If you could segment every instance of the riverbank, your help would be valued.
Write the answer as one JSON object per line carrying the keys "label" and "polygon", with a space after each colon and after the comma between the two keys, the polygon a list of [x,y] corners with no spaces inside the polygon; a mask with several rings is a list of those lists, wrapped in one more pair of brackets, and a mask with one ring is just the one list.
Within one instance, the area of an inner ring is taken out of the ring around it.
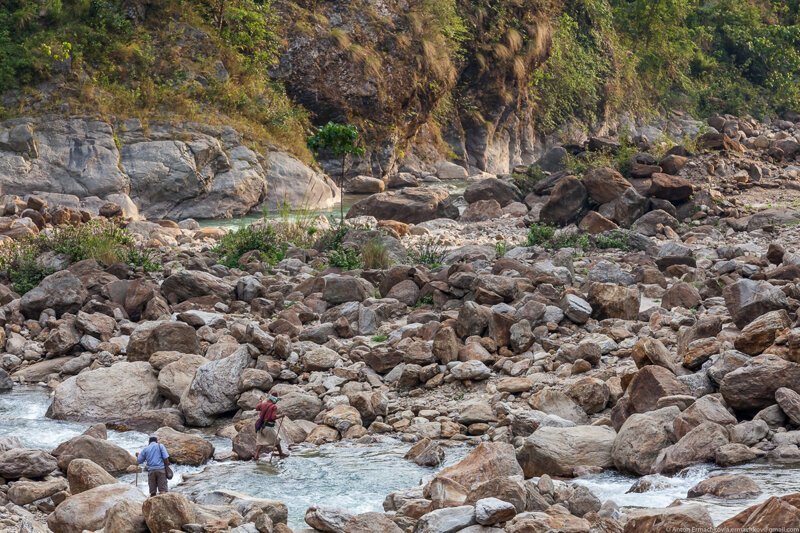
{"label": "riverbank", "polygon": [[[634,147],[613,139],[592,139],[582,147],[563,148],[509,177],[483,177],[469,184],[459,198],[434,187],[407,187],[366,197],[351,208],[345,228],[265,221],[235,233],[185,221],[84,222],[82,212],[49,205],[36,197],[14,200],[13,227],[28,228],[46,250],[36,251],[58,268],[21,295],[5,284],[3,384],[13,392],[24,383],[44,383],[54,392],[46,413],[65,434],[36,446],[19,426],[23,441],[3,441],[0,464],[7,499],[25,501],[16,485],[44,496],[22,504],[46,514],[51,529],[100,529],[121,516],[159,531],[152,505],[163,505],[189,529],[238,528],[286,532],[304,522],[321,531],[457,531],[478,525],[518,532],[533,528],[643,532],[664,521],[682,527],[741,526],[753,520],[771,524],[792,518],[795,486],[781,481],[800,461],[798,281],[800,125],[717,116],[692,143],[664,146],[642,140]],[[162,438],[188,476],[173,495],[124,510],[119,498],[130,498],[127,469],[133,464],[127,439],[155,432]],[[300,453],[271,475],[285,499],[248,482],[255,441],[255,405],[266,390],[279,394],[286,419],[281,436]],[[82,232],[96,224],[125,255],[80,246]],[[113,475],[87,489],[70,470],[76,460],[81,468]],[[341,493],[343,500],[331,504],[308,487]],[[61,219],[73,224],[78,236],[51,227]],[[448,452],[462,447],[471,451],[455,464]],[[397,473],[377,480],[370,468]],[[336,473],[355,490],[338,489]],[[361,497],[366,504],[355,511],[346,507]],[[30,467],[24,474],[8,466],[21,462]],[[320,446],[321,460],[302,450]],[[91,505],[102,514],[75,513]],[[83,253],[76,262],[64,250]],[[37,417],[29,427],[45,428]]]}

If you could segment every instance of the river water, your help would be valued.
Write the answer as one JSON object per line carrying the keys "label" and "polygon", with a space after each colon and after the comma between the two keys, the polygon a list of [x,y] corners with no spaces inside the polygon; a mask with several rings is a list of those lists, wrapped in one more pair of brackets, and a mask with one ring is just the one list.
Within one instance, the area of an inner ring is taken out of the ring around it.
{"label": "river water", "polygon": [[[178,491],[195,494],[217,489],[227,489],[257,497],[281,500],[289,507],[290,527],[302,528],[305,510],[312,505],[331,505],[357,512],[380,511],[386,494],[395,490],[417,486],[421,481],[435,473],[435,469],[418,466],[402,458],[410,445],[392,440],[373,445],[334,444],[317,447],[297,447],[290,458],[275,464],[231,461],[210,463],[202,468],[178,466],[170,486]],[[759,497],[727,501],[709,497],[691,500],[704,503],[717,524],[753,504],[772,496],[800,492],[800,479],[796,465],[773,465],[756,463],[722,470],[714,465],[697,465],[672,478],[657,476],[659,488],[643,493],[626,493],[637,479],[611,471],[576,479],[602,500],[612,500],[622,507],[665,507],[677,499],[686,500],[687,491],[700,481],[716,473],[742,473],[751,476],[764,491]],[[38,386],[18,386],[10,392],[0,394],[0,437],[17,437],[25,446],[49,450],[86,430],[89,424],[51,420],[44,416],[52,398],[47,388]],[[144,433],[109,431],[108,439],[134,454],[148,442]],[[456,462],[468,452],[464,447],[446,449],[446,465]],[[218,451],[230,450],[230,440],[205,434]],[[146,477],[138,475],[138,487],[146,492]],[[134,483],[137,476],[131,474],[120,477],[123,482]]]}
{"label": "river water", "polygon": [[[226,219],[210,219],[198,220],[201,227],[217,227],[234,230],[261,220],[265,217],[270,220],[280,220],[287,216],[279,212],[267,212],[265,213],[254,213],[241,217]],[[328,209],[310,210],[299,209],[293,212],[288,213],[288,218],[325,216],[339,220],[340,208],[338,204]],[[468,180],[450,180],[438,182],[422,184],[426,186],[446,188],[453,197],[462,195],[467,186],[472,182]],[[345,216],[352,205],[371,195],[360,195],[345,193],[343,197],[343,209]]]}

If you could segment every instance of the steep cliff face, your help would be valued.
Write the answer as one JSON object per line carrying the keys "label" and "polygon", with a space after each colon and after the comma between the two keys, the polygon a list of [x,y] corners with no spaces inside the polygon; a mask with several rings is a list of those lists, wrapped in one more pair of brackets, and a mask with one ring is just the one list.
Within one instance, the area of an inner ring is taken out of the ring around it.
{"label": "steep cliff face", "polygon": [[243,141],[241,134],[232,128],[193,124],[171,125],[154,123],[145,127],[138,119],[115,123],[83,118],[66,119],[46,117],[38,119],[19,119],[0,123],[0,193],[23,195],[36,192],[68,194],[83,198],[95,197],[105,199],[118,194],[128,194],[146,218],[215,218],[241,216],[264,207],[273,209],[284,202],[296,206],[304,205],[315,208],[330,208],[338,201],[340,194],[335,184],[327,177],[313,170],[288,153],[277,149],[262,155],[249,148]]}
{"label": "steep cliff face", "polygon": [[[311,112],[315,123],[322,124],[330,120],[355,123],[367,140],[368,153],[353,171],[382,176],[394,168],[397,155],[429,119],[434,108],[454,87],[456,72],[454,52],[459,45],[437,0],[356,0],[351,2],[281,1],[276,4],[283,20],[290,21],[285,30],[286,46],[271,76],[283,81],[290,96]],[[441,5],[449,4],[450,0],[442,0]]]}

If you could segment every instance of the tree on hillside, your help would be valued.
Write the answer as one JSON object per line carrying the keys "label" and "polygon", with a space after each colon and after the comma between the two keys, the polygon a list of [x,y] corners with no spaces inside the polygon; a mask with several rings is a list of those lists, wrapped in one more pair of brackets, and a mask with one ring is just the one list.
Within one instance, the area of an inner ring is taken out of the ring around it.
{"label": "tree on hillside", "polygon": [[[340,124],[329,122],[308,139],[307,143],[310,150],[317,156],[322,152],[328,152],[341,160],[341,170],[339,179],[337,184],[341,192],[344,188],[347,155],[363,156],[365,152],[363,147],[358,146],[358,131],[354,126],[347,124]],[[340,224],[343,224],[343,198],[340,193]]]}

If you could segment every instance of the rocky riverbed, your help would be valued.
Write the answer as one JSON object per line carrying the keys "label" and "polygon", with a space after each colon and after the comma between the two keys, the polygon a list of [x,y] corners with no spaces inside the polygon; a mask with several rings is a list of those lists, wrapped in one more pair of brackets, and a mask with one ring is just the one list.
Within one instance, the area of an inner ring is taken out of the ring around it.
{"label": "rocky riverbed", "polygon": [[[126,221],[125,206],[107,200],[93,212],[34,195],[5,198],[2,230],[7,246],[66,225],[80,227],[95,217],[115,219],[130,239],[153,252],[158,269],[105,260],[108,254],[75,262],[65,253],[47,252],[54,271],[24,295],[0,284],[2,339],[0,467],[3,524],[33,531],[163,531],[298,531],[306,525],[319,531],[510,532],[560,530],[638,533],[681,527],[792,527],[800,522],[800,493],[792,475],[800,461],[800,333],[798,326],[800,123],[777,120],[767,124],[734,117],[714,117],[692,143],[663,147],[639,135],[634,153],[616,139],[591,138],[582,146],[555,147],[534,166],[516,169],[515,176],[479,176],[458,199],[445,190],[424,186],[426,172],[391,178],[407,185],[365,198],[351,207],[346,230],[313,227],[314,245],[298,245],[297,231],[282,221],[270,227],[290,244],[279,257],[249,250],[230,264],[216,247],[228,230],[201,226],[193,220]],[[132,484],[133,452],[154,432],[170,450],[180,472],[171,494],[148,499]],[[283,437],[296,453],[277,467],[253,465],[255,404],[266,390],[282,395]],[[391,265],[365,265],[368,250],[380,250]],[[603,163],[624,152],[627,177]]]}

